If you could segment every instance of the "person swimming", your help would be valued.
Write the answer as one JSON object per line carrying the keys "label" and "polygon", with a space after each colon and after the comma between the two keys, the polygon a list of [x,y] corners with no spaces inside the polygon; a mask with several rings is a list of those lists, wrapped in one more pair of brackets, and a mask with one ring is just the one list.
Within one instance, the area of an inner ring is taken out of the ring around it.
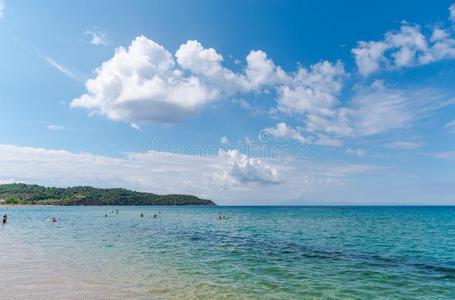
{"label": "person swimming", "polygon": [[143,218],[144,216],[143,212],[142,214],[141,212],[140,217]]}
{"label": "person swimming", "polygon": [[56,223],[57,221],[55,217],[53,217],[51,221],[51,223]]}
{"label": "person swimming", "polygon": [[155,219],[159,216],[155,213],[154,215],[153,215],[154,220]]}
{"label": "person swimming", "polygon": [[8,216],[6,215],[8,214],[4,214],[2,223],[5,224],[7,223]]}

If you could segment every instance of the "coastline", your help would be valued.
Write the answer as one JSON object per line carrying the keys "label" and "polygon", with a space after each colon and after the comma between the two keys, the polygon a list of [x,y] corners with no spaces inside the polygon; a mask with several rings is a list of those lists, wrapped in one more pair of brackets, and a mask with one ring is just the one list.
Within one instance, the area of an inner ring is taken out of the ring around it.
{"label": "coastline", "polygon": [[66,206],[118,206],[173,205],[201,205],[205,206],[210,205],[217,205],[212,200],[200,198],[196,196],[187,194],[157,194],[149,192],[142,192],[121,188],[97,188],[89,186],[57,187],[50,187],[33,184],[17,183],[0,184],[0,203],[9,205],[13,205],[17,204],[21,205],[36,204]]}

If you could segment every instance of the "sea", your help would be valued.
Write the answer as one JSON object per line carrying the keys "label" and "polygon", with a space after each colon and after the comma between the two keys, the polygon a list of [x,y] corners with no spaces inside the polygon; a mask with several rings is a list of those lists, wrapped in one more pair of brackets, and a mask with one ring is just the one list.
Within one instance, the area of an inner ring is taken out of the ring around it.
{"label": "sea", "polygon": [[[348,206],[315,207],[254,207],[142,206],[118,207],[108,206],[86,207],[29,206],[21,207],[0,208],[2,214],[8,212],[8,223],[0,226],[0,299],[338,299],[455,299],[455,207],[360,207]],[[49,222],[54,216],[58,222]]]}

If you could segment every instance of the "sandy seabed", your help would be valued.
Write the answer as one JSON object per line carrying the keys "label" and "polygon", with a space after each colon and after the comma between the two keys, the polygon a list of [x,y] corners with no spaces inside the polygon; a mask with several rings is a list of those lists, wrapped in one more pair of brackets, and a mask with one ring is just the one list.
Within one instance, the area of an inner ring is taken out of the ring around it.
{"label": "sandy seabed", "polygon": [[45,300],[60,299],[85,299],[152,299],[136,294],[135,292],[123,289],[109,282],[99,278],[94,274],[86,274],[77,269],[67,267],[57,262],[54,262],[52,258],[45,254],[44,249],[34,249],[24,243],[0,235],[0,299],[4,300],[41,299]]}

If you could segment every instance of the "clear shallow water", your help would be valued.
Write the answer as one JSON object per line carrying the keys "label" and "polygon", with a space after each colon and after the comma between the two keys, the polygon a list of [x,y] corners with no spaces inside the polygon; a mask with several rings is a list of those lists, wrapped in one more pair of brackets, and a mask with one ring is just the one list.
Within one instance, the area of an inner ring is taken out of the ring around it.
{"label": "clear shallow water", "polygon": [[[0,249],[3,253],[0,259],[0,291],[3,295],[21,290],[17,282],[29,282],[29,290],[35,288],[45,298],[57,294],[66,298],[88,298],[75,293],[82,290],[96,298],[115,299],[149,297],[155,299],[195,298],[202,299],[361,299],[369,298],[396,299],[455,299],[455,207],[120,207],[119,215],[110,215],[112,207],[23,207],[9,209],[10,223],[0,227]],[[49,216],[54,216],[59,220],[55,225],[46,222]],[[217,220],[217,214],[221,211],[227,216],[227,220]],[[162,211],[158,219],[151,218],[157,211]],[[52,293],[48,287],[52,282],[55,286]],[[141,211],[146,215],[139,219]],[[28,276],[35,273],[39,276]]]}

